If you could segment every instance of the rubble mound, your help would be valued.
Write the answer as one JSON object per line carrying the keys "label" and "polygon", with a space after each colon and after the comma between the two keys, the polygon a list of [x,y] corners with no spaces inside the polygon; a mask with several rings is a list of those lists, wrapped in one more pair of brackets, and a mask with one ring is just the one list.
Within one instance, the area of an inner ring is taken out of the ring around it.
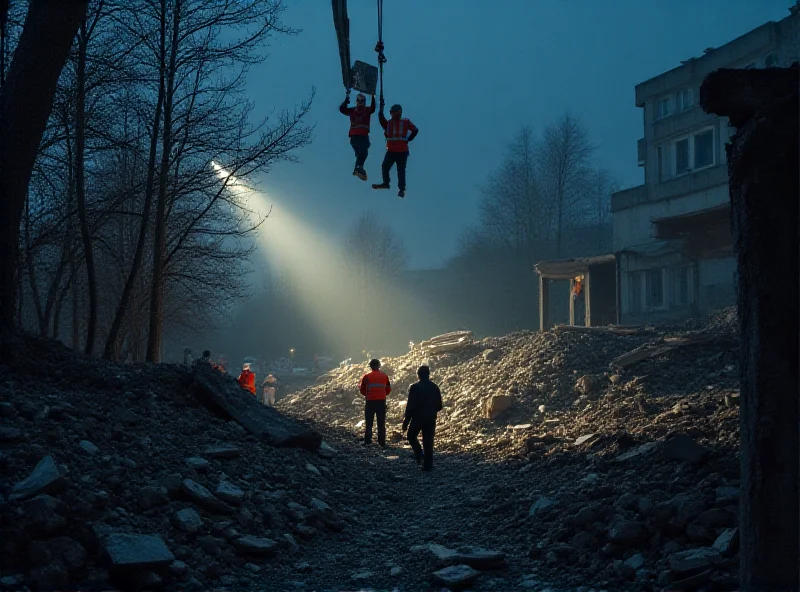
{"label": "rubble mound", "polygon": [[[192,370],[173,365],[118,365],[81,356],[55,342],[14,336],[3,340],[4,357],[0,365],[0,590],[110,589],[112,583],[122,589],[154,589],[164,586],[185,590],[207,590],[223,585],[255,590],[265,582],[261,570],[297,551],[309,541],[343,531],[348,523],[337,515],[337,504],[319,484],[330,471],[318,454],[320,434],[260,405],[230,377],[200,366]],[[213,409],[209,397],[221,405]]]}
{"label": "rubble mound", "polygon": [[[735,590],[737,569],[738,431],[738,347],[735,312],[728,310],[708,318],[670,327],[608,328],[558,327],[547,333],[524,332],[468,343],[448,352],[429,355],[416,349],[404,356],[381,360],[393,383],[387,422],[396,442],[403,439],[397,427],[402,418],[407,388],[421,362],[431,365],[432,379],[441,384],[445,408],[437,425],[435,465],[459,464],[447,487],[460,495],[451,501],[466,524],[481,523],[481,539],[468,542],[506,553],[510,567],[526,560],[529,573],[507,589],[538,589],[543,580],[585,590]],[[313,386],[280,401],[280,409],[320,426],[335,426],[353,438],[362,434],[363,401],[356,389],[366,364],[333,369]],[[464,559],[435,576],[436,581],[472,582],[476,574]],[[455,551],[437,555],[461,556]]]}

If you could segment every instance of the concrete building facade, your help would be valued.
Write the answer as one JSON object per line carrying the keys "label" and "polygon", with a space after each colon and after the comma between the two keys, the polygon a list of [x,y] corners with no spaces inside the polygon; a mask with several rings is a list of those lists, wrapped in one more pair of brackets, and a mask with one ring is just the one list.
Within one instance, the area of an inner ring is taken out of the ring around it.
{"label": "concrete building facade", "polygon": [[736,263],[732,246],[727,167],[725,145],[734,132],[725,118],[705,114],[699,106],[699,87],[708,74],[720,68],[755,68],[787,66],[798,59],[800,43],[800,3],[790,7],[790,15],[778,22],[769,22],[718,48],[707,48],[702,56],[687,60],[678,67],[637,85],[635,89],[636,106],[643,109],[644,137],[638,141],[638,162],[645,172],[645,184],[612,195],[613,249],[617,256],[619,322],[623,324],[672,320],[734,303]]}

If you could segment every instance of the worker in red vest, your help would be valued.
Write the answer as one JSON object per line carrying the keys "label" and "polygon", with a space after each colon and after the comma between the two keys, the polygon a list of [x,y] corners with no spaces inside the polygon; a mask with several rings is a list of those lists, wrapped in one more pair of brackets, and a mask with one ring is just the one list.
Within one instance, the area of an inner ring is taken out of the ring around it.
{"label": "worker in red vest", "polygon": [[379,120],[383,128],[386,139],[387,149],[382,165],[383,182],[379,184],[372,184],[373,189],[390,189],[389,173],[393,165],[397,164],[398,185],[399,189],[398,197],[405,198],[406,180],[406,166],[409,153],[408,143],[414,139],[418,133],[418,128],[408,119],[402,117],[402,108],[398,103],[390,108],[390,120],[385,119],[382,108],[379,112]]}
{"label": "worker in red vest", "polygon": [[372,443],[372,431],[374,419],[377,415],[377,434],[378,444],[384,449],[386,445],[386,398],[391,392],[391,386],[388,376],[380,370],[381,362],[373,358],[369,363],[371,371],[362,377],[359,388],[360,392],[366,399],[365,408],[365,427],[364,446]]}
{"label": "worker in red vest", "polygon": [[250,363],[245,363],[243,366],[242,371],[237,380],[240,386],[255,396],[256,394],[256,379],[255,375],[251,370]]}
{"label": "worker in red vest", "polygon": [[367,174],[364,167],[370,145],[369,137],[370,125],[370,117],[376,110],[374,94],[369,108],[366,107],[366,96],[360,93],[356,96],[356,108],[346,107],[349,103],[349,95],[339,107],[340,112],[350,118],[350,126],[349,133],[350,143],[354,150],[356,159],[353,175],[358,176],[362,181],[367,181]]}

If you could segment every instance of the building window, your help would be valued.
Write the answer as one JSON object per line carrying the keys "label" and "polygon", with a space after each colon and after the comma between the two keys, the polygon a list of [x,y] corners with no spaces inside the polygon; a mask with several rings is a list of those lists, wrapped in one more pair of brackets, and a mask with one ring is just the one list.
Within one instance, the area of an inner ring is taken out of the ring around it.
{"label": "building window", "polygon": [[629,275],[629,312],[634,313],[639,313],[642,309],[642,272],[631,272]]}
{"label": "building window", "polygon": [[677,92],[676,95],[676,112],[681,112],[687,110],[693,106],[693,96],[692,89],[684,89]]}
{"label": "building window", "polygon": [[660,100],[659,100],[657,104],[656,119],[661,119],[667,117],[671,114],[671,104],[670,97],[666,97]]}
{"label": "building window", "polygon": [[694,144],[694,169],[698,169],[714,165],[713,133],[713,129],[708,129],[693,136]]}
{"label": "building window", "polygon": [[656,147],[657,163],[657,180],[659,183],[663,182],[664,178],[663,172],[664,168],[663,159],[663,150],[661,146]]}
{"label": "building window", "polygon": [[663,269],[647,270],[646,277],[646,300],[645,304],[648,309],[656,309],[664,307],[664,294]]}
{"label": "building window", "polygon": [[767,55],[765,59],[765,67],[769,68],[772,67],[776,67],[778,63],[778,58],[777,53],[774,52]]}
{"label": "building window", "polygon": [[689,138],[683,138],[675,142],[675,176],[688,173],[690,169]]}

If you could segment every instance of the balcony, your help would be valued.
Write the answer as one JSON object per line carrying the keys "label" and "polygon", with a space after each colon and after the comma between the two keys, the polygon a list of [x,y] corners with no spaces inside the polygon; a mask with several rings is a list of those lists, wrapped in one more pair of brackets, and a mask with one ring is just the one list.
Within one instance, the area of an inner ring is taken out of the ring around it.
{"label": "balcony", "polygon": [[651,203],[670,199],[688,194],[702,191],[728,183],[728,172],[726,163],[700,171],[684,175],[659,184],[643,185],[618,192],[612,195],[611,202],[611,212],[627,209],[643,203]]}

